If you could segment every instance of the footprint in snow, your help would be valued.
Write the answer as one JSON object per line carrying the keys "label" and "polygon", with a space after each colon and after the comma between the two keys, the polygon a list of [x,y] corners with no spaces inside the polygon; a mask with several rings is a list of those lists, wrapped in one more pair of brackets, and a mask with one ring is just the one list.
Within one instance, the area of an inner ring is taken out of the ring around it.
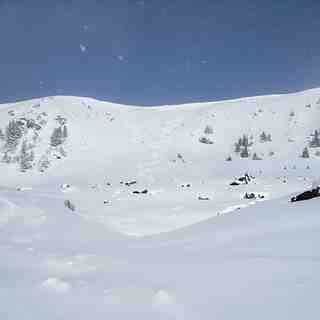
{"label": "footprint in snow", "polygon": [[153,305],[156,306],[161,306],[170,305],[174,304],[175,298],[174,300],[174,296],[167,291],[162,289],[156,292],[153,298]]}
{"label": "footprint in snow", "polygon": [[59,279],[60,278],[49,278],[43,282],[42,285],[43,288],[49,291],[59,293],[64,293],[68,292],[71,288],[71,286],[69,283]]}

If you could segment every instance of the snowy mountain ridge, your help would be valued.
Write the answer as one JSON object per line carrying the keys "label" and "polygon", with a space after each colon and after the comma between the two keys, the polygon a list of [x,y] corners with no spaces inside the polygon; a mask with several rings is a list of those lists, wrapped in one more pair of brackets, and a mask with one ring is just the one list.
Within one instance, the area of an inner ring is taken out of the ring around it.
{"label": "snowy mountain ridge", "polygon": [[[20,121],[22,136],[11,156],[14,157],[6,163],[17,163],[23,140],[27,141],[30,147],[34,148],[35,158],[31,167],[43,172],[56,158],[60,160],[73,152],[79,159],[83,157],[81,153],[90,150],[94,158],[97,141],[102,140],[101,145],[105,144],[113,156],[122,155],[128,148],[135,153],[146,153],[149,148],[149,156],[144,154],[145,160],[150,163],[160,161],[161,156],[154,150],[158,148],[166,149],[167,153],[165,157],[167,161],[175,161],[177,154],[199,161],[209,156],[216,157],[220,160],[237,157],[234,153],[235,143],[246,134],[252,145],[248,151],[248,158],[256,154],[257,159],[267,159],[271,157],[282,158],[301,155],[304,147],[308,147],[308,143],[314,131],[319,129],[318,121],[320,110],[320,89],[315,89],[294,94],[247,98],[220,102],[164,107],[143,108],[123,106],[102,102],[87,98],[65,97],[51,97],[0,106],[0,127],[4,133],[10,121]],[[65,133],[70,135],[69,139],[62,139],[69,143],[59,143],[53,146],[50,140],[54,130],[60,127],[66,129]],[[259,143],[261,133],[270,135],[270,143]],[[2,142],[2,159],[5,155],[6,151]],[[24,120],[30,123],[21,124]],[[103,147],[98,151],[103,153]]]}

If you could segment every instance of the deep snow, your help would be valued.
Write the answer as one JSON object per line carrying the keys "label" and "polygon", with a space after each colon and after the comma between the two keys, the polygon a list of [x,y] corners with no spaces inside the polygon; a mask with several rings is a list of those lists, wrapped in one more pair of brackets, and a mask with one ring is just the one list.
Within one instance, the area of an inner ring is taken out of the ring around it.
{"label": "deep snow", "polygon": [[[0,185],[0,319],[145,319],[302,319],[316,319],[318,314],[319,277],[319,199],[296,203],[289,203],[291,195],[310,187],[320,172],[318,148],[309,148],[310,158],[304,159],[300,157],[315,130],[320,128],[320,88],[296,94],[247,98],[224,102],[149,108],[121,106],[86,98],[66,97],[50,97],[0,106],[0,128],[4,131],[9,121],[24,118],[42,121],[40,130],[26,130],[14,155],[18,155],[23,138],[32,141],[35,157],[32,169],[21,173],[18,163],[0,163],[1,180]],[[50,146],[50,136],[59,123],[58,117],[65,119],[69,136],[62,144],[67,155],[61,157],[58,150]],[[249,148],[250,158],[242,158],[234,152],[234,145],[245,133],[253,144]],[[231,181],[247,172],[255,178],[248,185],[230,186]],[[246,191],[263,194],[265,199],[242,199]],[[45,154],[50,164],[42,173],[39,169],[38,162]],[[272,142],[259,142],[261,132],[271,133]],[[75,207],[75,212],[65,207],[65,200],[70,200]],[[214,144],[199,143],[201,136],[210,139]],[[263,160],[251,160],[255,151]],[[212,127],[213,133],[204,133],[206,126]],[[147,194],[132,194],[145,189],[149,190]],[[1,152],[5,151],[5,143],[0,141]],[[125,182],[137,181],[128,187]],[[233,161],[225,161],[229,155]]]}

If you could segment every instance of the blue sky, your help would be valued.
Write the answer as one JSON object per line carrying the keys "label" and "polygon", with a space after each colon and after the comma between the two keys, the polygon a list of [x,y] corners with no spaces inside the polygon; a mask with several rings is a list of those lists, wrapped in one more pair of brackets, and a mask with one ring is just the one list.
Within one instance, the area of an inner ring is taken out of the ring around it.
{"label": "blue sky", "polygon": [[237,0],[212,1],[202,0],[131,0],[56,0],[0,0],[0,102],[5,102],[50,95],[70,95],[87,96],[120,103],[142,105],[172,104],[199,101],[207,101],[273,93],[285,93],[320,86],[320,1],[302,0],[269,1]]}

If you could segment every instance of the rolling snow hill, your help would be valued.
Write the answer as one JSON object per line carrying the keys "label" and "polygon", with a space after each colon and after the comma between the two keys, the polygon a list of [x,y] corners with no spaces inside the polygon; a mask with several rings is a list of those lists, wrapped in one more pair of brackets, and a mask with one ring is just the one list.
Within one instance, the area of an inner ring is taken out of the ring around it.
{"label": "rolling snow hill", "polygon": [[[320,146],[309,148],[315,130],[319,130],[320,108],[320,89],[287,95],[246,98],[231,101],[177,106],[148,108],[121,106],[86,98],[64,97],[52,97],[0,106],[0,126],[3,136],[0,146],[0,167],[2,184],[8,187],[17,187],[43,189],[47,187],[66,192],[72,201],[77,202],[80,214],[105,223],[123,232],[133,234],[149,234],[170,230],[202,220],[241,204],[239,192],[236,188],[230,188],[229,184],[235,177],[248,173],[256,177],[255,182],[241,189],[242,193],[254,191],[264,193],[267,199],[297,191],[309,185],[319,167]],[[146,190],[150,193],[144,196],[133,196],[131,192]],[[15,122],[10,138],[5,137],[9,124]],[[309,151],[309,158],[300,158],[306,146]],[[197,197],[210,198],[210,202],[200,204]],[[60,190],[63,184],[70,184],[69,190]],[[138,215],[131,216],[129,208],[137,211]],[[162,213],[153,215],[154,206]],[[137,181],[130,186],[125,186],[126,182]],[[248,146],[241,145],[245,139]]]}
{"label": "rolling snow hill", "polygon": [[296,203],[289,203],[290,196],[310,187],[320,173],[320,88],[293,94],[256,97],[220,102],[146,108],[116,105],[87,98],[69,97],[50,97],[0,106],[0,241],[1,319],[149,319],[287,319],[317,319],[317,299],[320,279],[317,272],[320,254],[318,247],[320,226],[319,199]]}

